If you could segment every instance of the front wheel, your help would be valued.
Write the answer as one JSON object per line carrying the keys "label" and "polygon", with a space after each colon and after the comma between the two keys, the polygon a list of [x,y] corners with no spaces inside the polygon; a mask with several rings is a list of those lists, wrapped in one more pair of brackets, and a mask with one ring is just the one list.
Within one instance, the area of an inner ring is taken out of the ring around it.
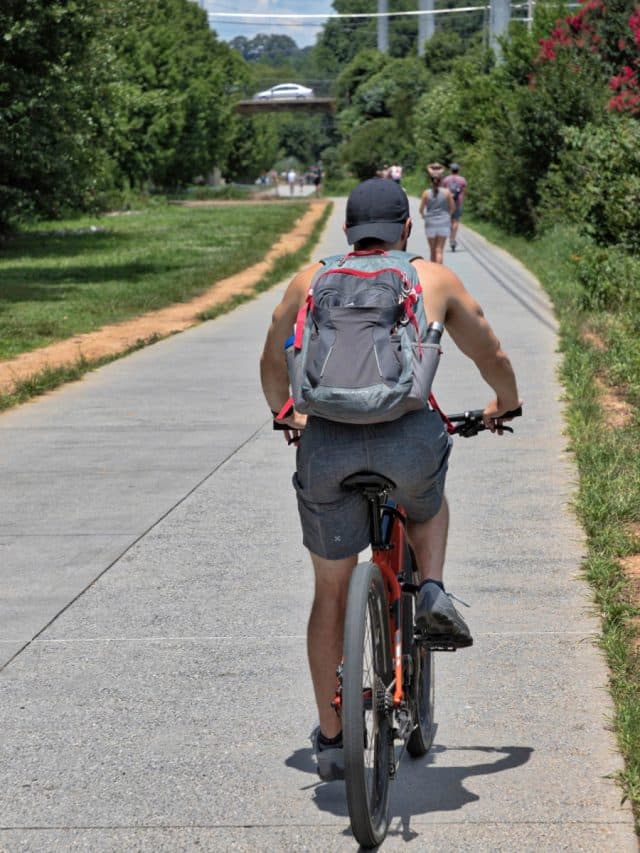
{"label": "front wheel", "polygon": [[[435,681],[434,652],[416,643],[414,636],[414,615],[415,599],[412,595],[410,609],[405,614],[408,624],[409,644],[404,647],[410,647],[413,663],[413,675],[410,688],[414,728],[407,742],[407,751],[413,758],[423,757],[431,747],[435,731],[434,720]],[[409,548],[408,556],[411,567],[411,580],[414,585],[419,585],[419,575],[413,550]]]}
{"label": "front wheel", "polygon": [[346,794],[353,835],[363,848],[375,847],[385,839],[388,826],[389,793],[392,761],[394,757],[392,729],[386,707],[386,694],[392,680],[392,667],[387,598],[380,570],[373,562],[359,564],[355,569],[350,582],[345,623],[343,658],[342,712]]}
{"label": "front wheel", "polygon": [[413,655],[414,665],[413,688],[414,722],[415,726],[407,742],[407,751],[414,758],[423,757],[431,747],[434,735],[434,671],[433,652],[424,647],[416,646]]}

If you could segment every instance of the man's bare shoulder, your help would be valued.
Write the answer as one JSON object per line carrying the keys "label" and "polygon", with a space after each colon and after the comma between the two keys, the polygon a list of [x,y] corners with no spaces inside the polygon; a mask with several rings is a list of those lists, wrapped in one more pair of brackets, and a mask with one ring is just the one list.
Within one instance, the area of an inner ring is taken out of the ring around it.
{"label": "man's bare shoulder", "polygon": [[436,263],[420,258],[416,258],[411,262],[418,274],[421,284],[424,286],[455,290],[463,285],[457,275],[448,267],[443,264]]}
{"label": "man's bare shoulder", "polygon": [[282,300],[288,302],[292,301],[302,305],[307,295],[309,287],[316,272],[324,266],[319,262],[314,262],[301,270],[295,275],[289,284]]}

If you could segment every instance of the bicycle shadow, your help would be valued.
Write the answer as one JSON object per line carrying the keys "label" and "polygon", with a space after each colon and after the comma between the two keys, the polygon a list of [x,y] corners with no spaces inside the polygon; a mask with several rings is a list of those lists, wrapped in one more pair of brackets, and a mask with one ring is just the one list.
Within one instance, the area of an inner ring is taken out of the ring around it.
{"label": "bicycle shadow", "polygon": [[[419,836],[410,828],[411,817],[437,811],[454,811],[479,800],[479,796],[466,788],[464,782],[469,778],[502,772],[527,764],[534,750],[530,746],[475,746],[447,747],[435,744],[424,759],[413,760],[407,756],[403,757],[397,778],[392,787],[391,794],[389,836],[399,837],[408,842]],[[313,800],[318,810],[349,819],[343,783],[324,784],[315,781],[306,788],[313,789]],[[437,766],[432,763],[437,755],[458,752],[477,752],[498,755],[498,760],[458,766]],[[287,766],[315,775],[316,771],[311,749],[307,748],[295,751],[285,762]],[[345,829],[344,834],[351,835],[350,830]]]}

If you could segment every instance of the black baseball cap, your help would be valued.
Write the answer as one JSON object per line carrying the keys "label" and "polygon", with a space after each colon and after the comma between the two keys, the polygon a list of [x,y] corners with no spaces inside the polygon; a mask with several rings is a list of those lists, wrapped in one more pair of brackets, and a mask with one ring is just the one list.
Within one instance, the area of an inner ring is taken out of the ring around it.
{"label": "black baseball cap", "polygon": [[346,207],[346,236],[350,245],[366,238],[373,238],[384,242],[393,243],[399,239],[403,226],[410,214],[408,198],[404,190],[394,181],[383,178],[372,178],[361,183],[349,194]]}

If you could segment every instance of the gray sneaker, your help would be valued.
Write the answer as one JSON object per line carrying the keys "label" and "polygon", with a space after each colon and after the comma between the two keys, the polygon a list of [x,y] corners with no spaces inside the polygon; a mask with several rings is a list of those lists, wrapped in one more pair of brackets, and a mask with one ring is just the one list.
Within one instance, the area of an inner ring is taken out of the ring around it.
{"label": "gray sneaker", "polygon": [[339,780],[343,780],[345,775],[344,764],[344,750],[342,746],[338,747],[328,747],[320,748],[318,741],[318,737],[320,732],[319,726],[312,731],[311,736],[313,753],[316,759],[318,775],[322,781],[327,782]]}
{"label": "gray sneaker", "polygon": [[415,622],[418,628],[437,639],[446,639],[451,641],[452,645],[463,647],[472,645],[473,641],[468,626],[453,605],[450,595],[445,592],[435,582],[428,582],[423,585],[418,594],[416,604]]}

